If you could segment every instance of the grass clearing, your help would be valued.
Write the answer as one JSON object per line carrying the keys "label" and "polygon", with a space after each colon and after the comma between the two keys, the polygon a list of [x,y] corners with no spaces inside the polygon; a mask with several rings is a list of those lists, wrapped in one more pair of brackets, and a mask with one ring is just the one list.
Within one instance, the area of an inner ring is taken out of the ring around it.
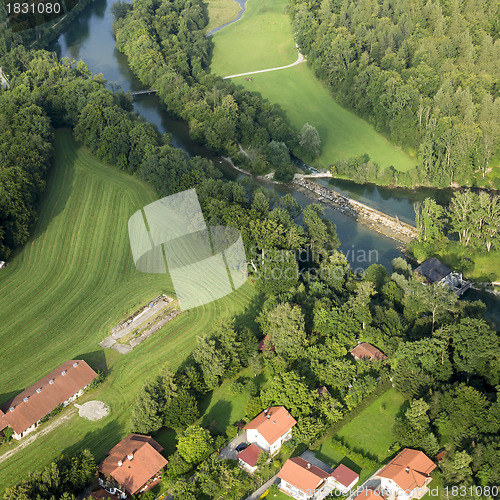
{"label": "grass clearing", "polygon": [[404,396],[399,393],[393,388],[391,388],[360,413],[356,418],[340,429],[336,436],[342,439],[348,447],[355,451],[359,450],[364,454],[368,453],[377,457],[382,463],[390,454],[389,449],[394,443],[394,439],[392,430],[396,417],[403,407],[405,400]]}
{"label": "grass clearing", "polygon": [[[273,104],[278,104],[284,112],[290,125],[299,132],[306,121],[317,128],[322,141],[321,156],[315,161],[319,167],[327,168],[336,160],[366,153],[382,167],[394,166],[397,170],[407,171],[416,165],[417,161],[392,144],[375,130],[370,124],[338,104],[328,91],[314,75],[306,62],[291,68],[251,75],[252,80],[248,81],[243,77],[233,78],[232,82],[258,94]],[[248,0],[247,9],[241,20],[213,35],[214,49],[211,67],[211,72],[224,76],[288,65],[298,58],[287,8],[287,0],[278,0],[271,4],[263,0]]]}
{"label": "grass clearing", "polygon": [[[0,382],[0,401],[4,402],[68,359],[85,359],[93,368],[109,371],[103,384],[78,400],[79,405],[89,400],[102,400],[110,407],[110,414],[96,423],[76,416],[3,462],[0,471],[0,497],[6,487],[20,481],[29,471],[38,470],[61,454],[72,454],[88,447],[100,462],[107,451],[130,431],[131,408],[138,391],[168,363],[175,370],[193,349],[197,336],[209,331],[216,318],[236,316],[236,324],[248,324],[253,316],[245,310],[255,295],[255,289],[250,280],[235,292],[217,301],[184,312],[127,355],[121,355],[111,349],[103,350],[98,345],[114,325],[160,292],[175,296],[168,274],[155,275],[138,272],[133,264],[128,237],[127,221],[135,211],[156,199],[155,193],[142,181],[101,163],[75,142],[69,130],[58,130],[56,134],[55,160],[41,205],[39,220],[28,243],[12,258],[8,267],[0,273],[0,340],[2,344]],[[174,439],[166,430],[160,437],[169,453]],[[13,445],[2,445],[0,454],[10,450]]]}
{"label": "grass clearing", "polygon": [[206,28],[207,33],[213,29],[233,20],[238,14],[241,9],[235,0],[206,0],[209,18],[209,23]]}
{"label": "grass clearing", "polygon": [[213,40],[215,44],[211,68],[212,73],[224,76],[287,65],[297,61],[297,51],[295,47],[290,19],[287,12],[287,0],[276,0],[272,2],[265,0],[248,0],[246,5],[247,9],[240,20],[228,26],[213,35]]}

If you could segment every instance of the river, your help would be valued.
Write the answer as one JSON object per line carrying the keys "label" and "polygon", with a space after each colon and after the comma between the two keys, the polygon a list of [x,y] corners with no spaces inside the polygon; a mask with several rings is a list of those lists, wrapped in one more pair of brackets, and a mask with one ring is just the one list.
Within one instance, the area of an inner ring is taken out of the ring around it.
{"label": "river", "polygon": [[[127,58],[115,48],[115,42],[112,32],[113,17],[110,10],[113,0],[94,0],[57,40],[48,47],[61,57],[68,57],[85,61],[93,73],[102,73],[110,84],[114,83],[127,92],[144,89],[144,85],[137,79],[128,66]],[[364,269],[373,263],[378,263],[390,268],[392,259],[401,255],[398,242],[373,231],[331,208],[325,206],[325,217],[336,224],[341,245],[340,250],[346,254],[354,270]],[[174,145],[184,150],[191,155],[198,155],[210,158],[223,172],[225,177],[233,180],[243,175],[236,171],[224,160],[190,138],[187,124],[168,115],[156,95],[137,96],[134,102],[135,111],[151,123],[155,124],[161,132],[167,132],[172,135]],[[413,202],[430,195],[446,202],[448,195],[444,192],[436,190],[421,191],[394,190],[367,185],[361,186],[345,181],[333,180],[334,187],[348,195],[380,210],[399,217],[406,222],[414,223]],[[290,192],[301,206],[308,205],[312,201],[306,195],[286,186],[282,186],[258,179],[259,183],[280,195]],[[500,298],[486,293],[469,292],[488,303],[488,315],[500,328]],[[238,1],[243,7],[246,0]],[[328,186],[327,180],[321,182]]]}

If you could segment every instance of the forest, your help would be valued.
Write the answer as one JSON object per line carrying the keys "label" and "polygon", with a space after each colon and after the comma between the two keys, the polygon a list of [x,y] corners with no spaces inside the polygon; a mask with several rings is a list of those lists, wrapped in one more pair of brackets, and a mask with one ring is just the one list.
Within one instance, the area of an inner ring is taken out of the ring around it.
{"label": "forest", "polygon": [[442,187],[456,184],[471,185],[475,175],[484,176],[498,159],[500,140],[500,21],[500,6],[496,0],[435,1],[375,0],[291,0],[290,6],[297,43],[319,79],[325,83],[337,100],[369,121],[392,141],[420,159],[415,179],[403,179],[404,186],[418,183]]}

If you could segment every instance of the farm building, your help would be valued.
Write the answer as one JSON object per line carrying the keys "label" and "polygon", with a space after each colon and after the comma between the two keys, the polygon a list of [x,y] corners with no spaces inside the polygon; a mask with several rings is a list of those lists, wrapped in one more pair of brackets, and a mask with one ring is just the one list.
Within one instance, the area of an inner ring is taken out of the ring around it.
{"label": "farm building", "polygon": [[13,437],[18,440],[36,428],[42,419],[60,405],[66,406],[80,396],[88,385],[97,377],[97,373],[83,360],[69,360],[64,363],[18,395],[12,400],[1,407],[4,415],[0,415],[0,430],[10,427],[14,432]]}
{"label": "farm building", "polygon": [[451,291],[455,292],[459,296],[460,296],[471,287],[471,282],[463,279],[462,275],[454,272],[443,263],[436,258],[432,258],[425,261],[415,269],[416,273],[424,277],[427,283],[431,284],[436,283],[441,283]]}
{"label": "farm building", "polygon": [[[107,457],[99,466],[99,484],[105,491],[122,499],[143,493],[157,484],[161,479],[161,475],[168,462],[160,453],[164,450],[152,437],[136,434],[130,434],[109,451]],[[101,490],[95,493],[100,494]]]}
{"label": "farm building", "polygon": [[297,422],[283,406],[275,406],[265,410],[256,417],[244,427],[247,433],[247,441],[251,443],[255,444],[268,453],[272,454],[278,451],[283,443],[291,439],[292,428]]}

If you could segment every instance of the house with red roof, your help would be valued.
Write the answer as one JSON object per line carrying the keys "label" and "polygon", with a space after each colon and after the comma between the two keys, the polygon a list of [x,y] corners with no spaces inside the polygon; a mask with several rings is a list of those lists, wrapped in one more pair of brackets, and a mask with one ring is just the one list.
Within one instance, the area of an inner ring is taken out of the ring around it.
{"label": "house with red roof", "polygon": [[386,360],[387,356],[381,351],[377,348],[371,344],[367,342],[362,342],[355,346],[350,352],[353,357],[357,362],[358,359],[375,360]]}
{"label": "house with red roof", "polygon": [[83,360],[69,360],[64,363],[18,395],[13,399],[2,406],[0,413],[0,432],[9,427],[14,431],[13,437],[18,440],[34,430],[40,424],[41,420],[59,406],[66,406],[80,396],[88,385],[99,375]]}
{"label": "house with red roof", "polygon": [[370,488],[366,488],[361,491],[358,495],[354,497],[355,499],[356,500],[386,500],[377,490]]}
{"label": "house with red roof", "polygon": [[105,491],[122,499],[128,498],[132,495],[137,495],[143,493],[158,483],[161,479],[162,470],[169,463],[160,453],[164,450],[152,437],[136,434],[130,434],[109,451],[107,457],[99,466],[99,483]]}
{"label": "house with red roof", "polygon": [[255,472],[257,468],[257,464],[260,454],[265,452],[261,448],[256,445],[252,443],[246,448],[237,455],[237,459],[240,466],[241,467],[251,473]]}
{"label": "house with red roof", "polygon": [[278,474],[278,478],[280,479],[279,488],[288,495],[299,500],[306,499],[311,499],[318,500],[324,498],[330,494],[332,490],[331,477],[329,473],[299,457],[295,457],[287,460]]}
{"label": "house with red roof", "polygon": [[283,443],[291,439],[293,425],[294,427],[297,422],[283,406],[277,406],[266,409],[245,426],[247,441],[256,445],[271,455],[278,451]]}
{"label": "house with red roof", "polygon": [[397,495],[398,500],[421,499],[428,491],[428,485],[432,480],[430,473],[436,468],[436,464],[421,451],[407,448],[405,448],[380,471],[375,476],[381,480],[381,494],[385,492],[389,495]]}
{"label": "house with red roof", "polygon": [[335,488],[345,494],[349,492],[355,485],[359,480],[359,475],[341,463],[331,474]]}

